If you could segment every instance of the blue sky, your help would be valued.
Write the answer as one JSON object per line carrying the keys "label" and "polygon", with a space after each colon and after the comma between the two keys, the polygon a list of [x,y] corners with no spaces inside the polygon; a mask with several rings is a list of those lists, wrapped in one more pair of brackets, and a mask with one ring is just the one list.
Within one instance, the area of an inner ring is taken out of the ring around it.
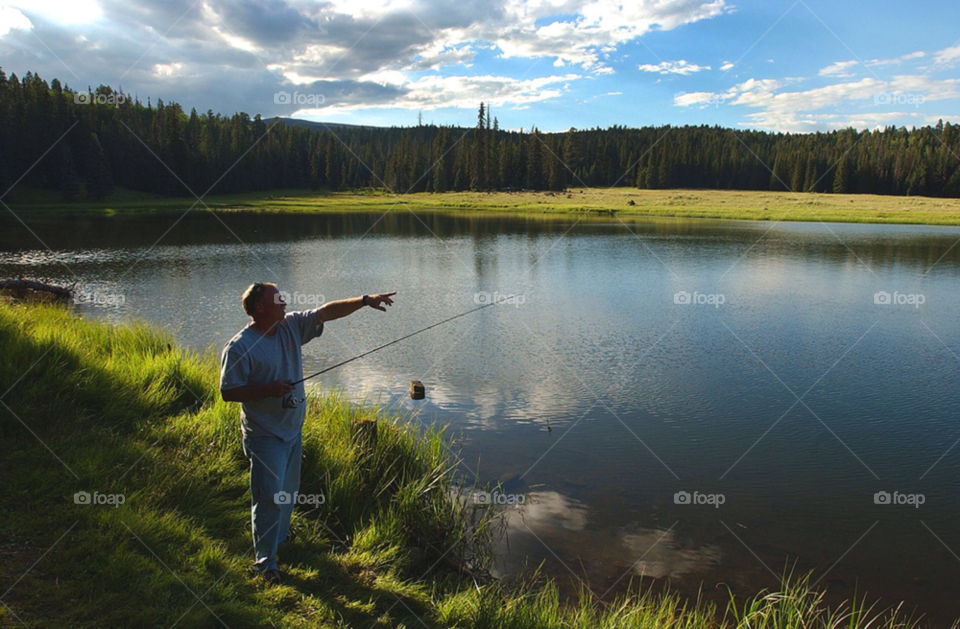
{"label": "blue sky", "polygon": [[797,132],[853,127],[931,125],[941,118],[960,123],[960,3],[943,1],[807,0],[770,1],[704,0],[561,0],[466,2],[462,0],[327,0],[161,0],[142,2],[111,0],[31,0],[0,5],[0,62],[7,74],[35,70],[48,80],[57,77],[75,89],[108,84],[139,96],[177,100],[188,108],[377,125],[412,125],[421,111],[425,122],[471,125],[480,100],[491,104],[502,127],[554,130],[622,125],[703,124]]}

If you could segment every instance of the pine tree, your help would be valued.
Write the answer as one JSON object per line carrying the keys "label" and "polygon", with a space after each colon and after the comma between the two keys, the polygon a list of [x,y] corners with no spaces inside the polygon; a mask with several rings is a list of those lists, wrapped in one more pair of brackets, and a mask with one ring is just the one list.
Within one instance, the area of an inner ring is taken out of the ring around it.
{"label": "pine tree", "polygon": [[[4,156],[4,148],[1,141],[0,144],[0,197],[5,196],[10,186],[10,182]],[[0,74],[2,74],[1,70]]]}
{"label": "pine tree", "polygon": [[540,139],[539,133],[535,127],[531,133],[528,143],[527,176],[526,188],[537,190],[543,189],[544,180],[543,173],[543,160],[542,143]]}
{"label": "pine tree", "polygon": [[64,143],[60,152],[60,167],[58,187],[63,200],[67,202],[71,202],[76,200],[80,191],[80,183],[76,171],[71,151],[68,146]]}
{"label": "pine tree", "polygon": [[787,171],[783,163],[784,161],[778,153],[774,161],[774,165],[770,175],[769,189],[773,191],[782,191],[788,188],[789,184],[788,182],[789,178]]}
{"label": "pine tree", "polygon": [[102,200],[114,192],[114,184],[109,165],[105,154],[96,133],[91,133],[88,149],[88,155],[86,175],[86,187],[87,197],[92,200]]}
{"label": "pine tree", "polygon": [[338,140],[333,137],[328,137],[326,144],[326,171],[325,173],[327,184],[331,189],[336,190],[340,188],[341,184],[341,172],[337,147]]}
{"label": "pine tree", "polygon": [[658,169],[656,180],[656,187],[660,189],[670,188],[672,185],[673,172],[672,159],[672,155],[665,144],[660,152],[659,160],[657,165]]}
{"label": "pine tree", "polygon": [[572,172],[573,181],[575,185],[579,183],[577,178],[582,177],[582,169],[583,161],[582,148],[579,134],[575,128],[571,127],[567,133],[564,142],[564,161]]}
{"label": "pine tree", "polygon": [[320,151],[315,151],[310,161],[311,162],[310,177],[310,186],[311,190],[316,191],[321,187],[325,172],[324,166],[322,163],[322,157]]}
{"label": "pine tree", "polygon": [[486,189],[487,183],[486,179],[487,141],[486,125],[487,121],[485,110],[485,104],[481,102],[479,110],[477,123],[474,135],[474,145],[472,171],[471,175],[470,188],[474,190],[482,190]]}
{"label": "pine tree", "polygon": [[523,188],[527,186],[527,168],[528,162],[527,158],[529,139],[526,140],[522,127],[518,134],[516,150],[512,152],[511,168],[513,175],[513,180],[517,188]]}
{"label": "pine tree", "polygon": [[434,192],[445,192],[449,189],[448,180],[449,164],[452,158],[449,154],[449,136],[445,129],[441,129],[434,140],[433,149],[434,160],[431,187]]}
{"label": "pine tree", "polygon": [[511,143],[504,141],[500,143],[498,168],[499,172],[499,180],[501,189],[517,187],[512,167],[513,163],[513,151]]}
{"label": "pine tree", "polygon": [[813,157],[807,157],[804,186],[804,192],[815,192],[816,190],[818,180],[816,163]]}
{"label": "pine tree", "polygon": [[797,159],[794,164],[790,181],[790,189],[794,192],[802,192],[803,188],[805,172],[805,162],[799,159]]}
{"label": "pine tree", "polygon": [[845,155],[839,162],[836,167],[834,177],[832,189],[833,193],[838,194],[842,194],[847,192],[849,169],[847,157]]}

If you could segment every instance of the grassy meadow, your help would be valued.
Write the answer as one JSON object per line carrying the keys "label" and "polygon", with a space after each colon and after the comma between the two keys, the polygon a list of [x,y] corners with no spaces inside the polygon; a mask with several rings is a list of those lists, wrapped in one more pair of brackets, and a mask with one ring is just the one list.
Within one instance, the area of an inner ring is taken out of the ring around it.
{"label": "grassy meadow", "polygon": [[[865,606],[866,598],[831,610],[801,575],[780,592],[762,592],[719,609],[660,593],[634,591],[601,603],[585,590],[577,601],[561,597],[554,583],[540,576],[509,588],[485,576],[501,521],[495,513],[461,499],[465,486],[457,471],[451,436],[375,407],[352,405],[334,393],[312,397],[306,420],[301,494],[323,494],[323,504],[296,507],[291,540],[280,549],[283,585],[267,586],[252,574],[247,463],[241,451],[238,406],[219,400],[217,359],[184,351],[166,334],[140,322],[116,326],[79,317],[63,306],[0,302],[0,435],[2,441],[0,505],[6,517],[0,519],[0,625],[39,627],[237,627],[618,628],[640,629],[910,627],[917,624],[886,608]],[[354,440],[352,426],[360,420],[377,420],[380,434],[374,448]],[[77,502],[78,491],[94,496],[87,504]]]}
{"label": "grassy meadow", "polygon": [[784,221],[804,221],[960,225],[960,199],[751,191],[695,190],[640,190],[633,188],[572,188],[565,192],[459,192],[398,195],[378,190],[339,192],[288,190],[230,195],[210,195],[198,203],[192,197],[166,198],[122,189],[103,202],[62,203],[57,193],[37,190],[18,190],[9,205],[16,213],[90,213],[99,214],[157,212],[184,212],[196,203],[194,210],[241,211],[276,212],[381,212],[410,210],[414,212],[454,212],[536,214],[549,218],[581,215],[631,217],[668,217]]}

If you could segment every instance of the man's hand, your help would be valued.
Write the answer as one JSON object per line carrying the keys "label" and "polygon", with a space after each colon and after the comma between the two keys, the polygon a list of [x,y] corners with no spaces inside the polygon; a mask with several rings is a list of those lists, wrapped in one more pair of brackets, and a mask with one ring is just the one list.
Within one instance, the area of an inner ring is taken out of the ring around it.
{"label": "man's hand", "polygon": [[396,291],[388,293],[372,295],[367,295],[367,305],[381,311],[386,311],[382,304],[389,306],[392,306],[393,302],[391,297],[396,294]]}
{"label": "man's hand", "polygon": [[294,390],[295,387],[287,382],[282,380],[278,380],[265,385],[263,391],[266,397],[282,397]]}

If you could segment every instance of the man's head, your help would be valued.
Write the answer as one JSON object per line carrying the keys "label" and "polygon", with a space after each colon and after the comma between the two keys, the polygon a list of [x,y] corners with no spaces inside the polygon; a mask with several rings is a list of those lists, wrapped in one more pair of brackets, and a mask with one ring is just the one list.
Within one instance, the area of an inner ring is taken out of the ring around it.
{"label": "man's head", "polygon": [[258,324],[270,327],[284,319],[286,304],[282,295],[275,284],[258,282],[251,285],[244,291],[242,298],[243,310]]}

